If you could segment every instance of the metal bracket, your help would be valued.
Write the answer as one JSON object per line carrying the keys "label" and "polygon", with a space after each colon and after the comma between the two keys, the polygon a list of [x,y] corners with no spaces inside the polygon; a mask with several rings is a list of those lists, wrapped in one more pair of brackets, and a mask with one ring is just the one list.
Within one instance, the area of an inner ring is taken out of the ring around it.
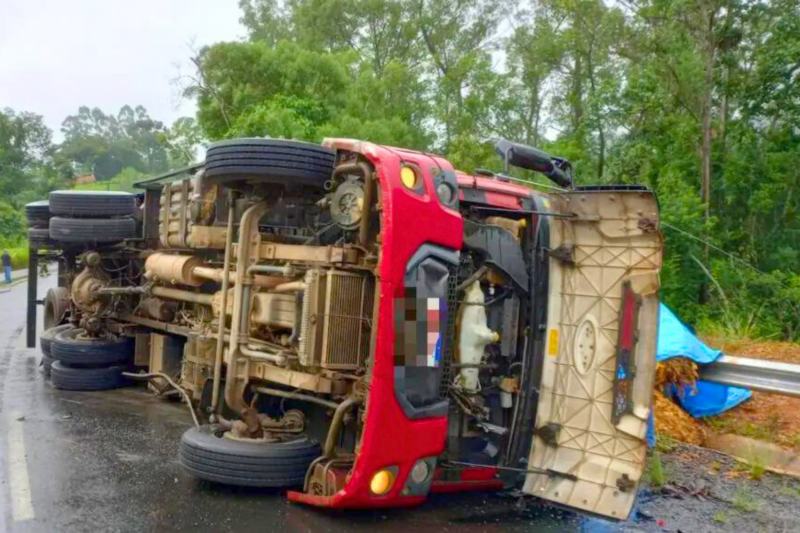
{"label": "metal bracket", "polygon": [[557,441],[558,433],[562,427],[559,423],[551,422],[534,430],[534,434],[542,439],[548,446],[557,446]]}
{"label": "metal bracket", "polygon": [[573,265],[575,264],[574,254],[575,248],[574,244],[568,243],[567,244],[563,244],[549,252],[550,256],[558,260],[563,263]]}
{"label": "metal bracket", "polygon": [[635,487],[636,483],[629,477],[627,473],[623,473],[621,477],[616,480],[616,486],[623,492],[627,492]]}

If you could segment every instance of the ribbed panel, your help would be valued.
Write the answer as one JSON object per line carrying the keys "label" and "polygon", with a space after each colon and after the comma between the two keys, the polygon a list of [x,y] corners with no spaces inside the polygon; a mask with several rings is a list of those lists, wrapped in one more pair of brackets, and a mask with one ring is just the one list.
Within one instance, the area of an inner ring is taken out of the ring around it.
{"label": "ribbed panel", "polygon": [[194,192],[194,182],[190,177],[168,184],[164,185],[159,201],[160,208],[159,225],[159,234],[162,245],[168,248],[173,247],[186,247],[187,229],[190,225],[188,213],[191,196]]}
{"label": "ribbed panel", "polygon": [[373,301],[371,280],[365,276],[333,271],[328,272],[327,296],[321,366],[330,369],[356,369],[364,362],[369,346],[369,326]]}

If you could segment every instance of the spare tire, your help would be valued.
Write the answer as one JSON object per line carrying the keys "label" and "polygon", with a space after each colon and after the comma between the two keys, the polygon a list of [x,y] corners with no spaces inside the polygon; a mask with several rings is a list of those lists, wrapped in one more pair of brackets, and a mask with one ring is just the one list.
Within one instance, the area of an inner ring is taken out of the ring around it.
{"label": "spare tire", "polygon": [[335,151],[317,144],[288,140],[249,138],[244,138],[212,143],[207,150],[203,176],[215,182],[248,181],[274,183],[284,185],[299,185],[321,187],[330,179],[334,168]]}
{"label": "spare tire", "polygon": [[320,444],[304,435],[297,435],[284,442],[250,442],[230,439],[223,437],[223,431],[213,426],[202,426],[189,429],[182,436],[180,447],[180,458],[182,466],[194,477],[213,482],[231,485],[259,487],[282,487],[303,486],[306,473],[312,461],[321,455]]}
{"label": "spare tire", "polygon": [[124,337],[110,338],[91,338],[86,336],[86,331],[78,327],[56,333],[51,342],[50,355],[55,359],[69,365],[80,366],[105,366],[132,362],[134,348],[132,339]]}
{"label": "spare tire", "polygon": [[116,191],[94,191],[62,190],[51,192],[49,196],[49,209],[51,214],[68,216],[87,217],[126,216],[133,215],[135,208],[135,195],[126,192]]}
{"label": "spare tire", "polygon": [[50,220],[49,233],[50,238],[55,241],[74,244],[83,243],[87,244],[112,243],[136,237],[136,222],[130,218],[118,218],[101,220],[86,218],[70,218],[54,217]]}
{"label": "spare tire", "polygon": [[120,366],[97,368],[76,368],[66,365],[59,361],[53,361],[50,368],[50,378],[54,387],[64,390],[79,391],[94,391],[107,390],[122,387],[131,384],[131,380],[121,375],[127,368]]}
{"label": "spare tire", "polygon": [[46,355],[51,356],[51,344],[56,334],[75,328],[72,324],[64,324],[62,325],[46,329],[40,336],[40,347],[43,354]]}
{"label": "spare tire", "polygon": [[25,212],[28,223],[30,227],[42,227],[46,228],[51,215],[49,209],[49,200],[42,200],[40,201],[31,202],[25,205]]}

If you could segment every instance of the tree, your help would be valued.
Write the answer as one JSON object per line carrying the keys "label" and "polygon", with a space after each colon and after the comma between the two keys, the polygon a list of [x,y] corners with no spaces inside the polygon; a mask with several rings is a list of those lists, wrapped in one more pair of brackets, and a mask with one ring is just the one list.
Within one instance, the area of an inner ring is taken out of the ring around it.
{"label": "tree", "polygon": [[414,0],[416,20],[425,50],[429,73],[435,81],[434,99],[436,119],[442,124],[444,131],[444,146],[448,147],[456,137],[474,128],[486,118],[480,115],[487,109],[467,108],[467,98],[483,87],[469,84],[475,81],[485,81],[491,69],[491,58],[489,52],[497,44],[494,40],[502,12],[500,0],[482,0],[475,2],[462,2],[458,0]]}
{"label": "tree", "polygon": [[[345,136],[443,153],[461,169],[499,168],[502,164],[492,151],[492,139],[500,136],[538,146],[572,161],[578,183],[644,183],[659,194],[668,252],[663,271],[663,299],[689,320],[759,334],[800,335],[800,241],[800,134],[800,5],[794,0],[620,0],[527,0],[521,3],[495,0],[239,0],[250,41],[214,44],[195,56],[196,71],[187,81],[186,96],[199,99],[196,125],[209,140],[245,135],[288,137],[317,141],[326,136]],[[160,137],[174,161],[190,152],[179,139],[197,139],[189,123],[175,125]],[[768,274],[742,267],[742,262],[715,252],[724,248]],[[98,129],[112,131],[114,124],[97,115]],[[702,235],[708,246],[684,234]]]}
{"label": "tree", "polygon": [[171,165],[172,166],[186,166],[200,159],[198,151],[204,140],[202,131],[196,119],[192,117],[181,117],[176,120],[169,129],[161,133],[158,138],[159,142],[166,147]]}
{"label": "tree", "polygon": [[333,110],[343,104],[349,79],[347,66],[351,61],[347,54],[335,54],[306,50],[293,43],[283,41],[273,48],[262,42],[242,43],[221,43],[202,50],[195,60],[197,71],[190,79],[184,94],[198,98],[198,121],[206,136],[212,140],[226,137],[242,115],[254,112],[279,96],[289,96],[309,102],[316,102],[320,114],[314,117],[317,122],[325,121]]}
{"label": "tree", "polygon": [[274,46],[280,41],[288,38],[291,33],[287,25],[287,19],[277,0],[239,0],[239,6],[242,11],[241,22],[248,31],[251,40],[264,42],[270,46]]}
{"label": "tree", "polygon": [[78,113],[67,117],[62,124],[62,131],[65,140],[59,148],[59,160],[73,164],[78,172],[94,174],[100,180],[109,179],[126,167],[134,168],[142,172],[153,173],[165,171],[170,163],[165,147],[159,140],[167,130],[162,123],[152,119],[142,106],[135,107],[123,106],[116,115],[106,114],[99,108],[80,107]]}
{"label": "tree", "polygon": [[28,112],[18,113],[11,109],[7,108],[0,112],[0,194],[4,199],[8,199],[31,187],[31,179],[40,173],[41,167],[49,162],[52,155],[52,132],[44,125],[43,116]]}

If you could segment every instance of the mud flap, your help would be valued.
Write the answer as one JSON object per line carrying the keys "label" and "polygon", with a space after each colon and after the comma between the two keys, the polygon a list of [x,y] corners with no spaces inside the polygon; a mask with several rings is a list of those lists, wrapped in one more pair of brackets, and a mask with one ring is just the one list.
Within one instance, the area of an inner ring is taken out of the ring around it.
{"label": "mud flap", "polygon": [[551,251],[570,250],[568,254],[551,253],[547,337],[540,395],[529,462],[530,469],[547,474],[527,474],[523,489],[527,493],[565,506],[621,520],[629,516],[646,463],[646,433],[652,402],[658,317],[658,273],[663,259],[657,200],[651,192],[641,189],[576,191],[551,196],[551,210],[571,216],[551,220]]}

